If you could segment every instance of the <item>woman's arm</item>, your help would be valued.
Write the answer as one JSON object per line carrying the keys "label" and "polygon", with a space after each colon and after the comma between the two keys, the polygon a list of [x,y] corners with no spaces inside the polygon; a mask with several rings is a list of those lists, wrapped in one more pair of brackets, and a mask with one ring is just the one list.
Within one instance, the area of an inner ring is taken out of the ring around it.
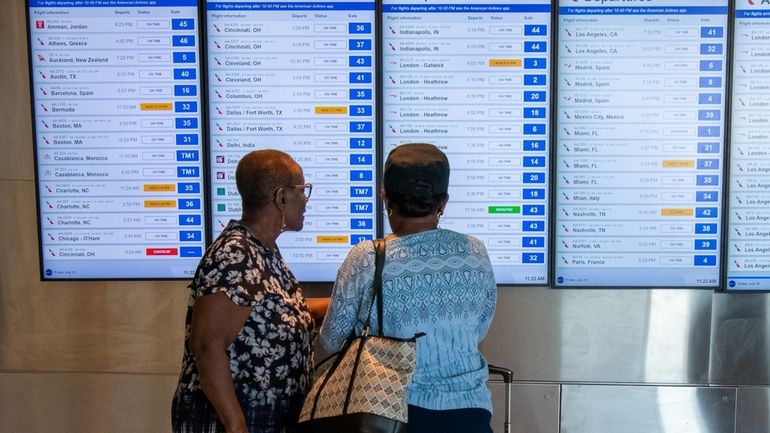
{"label": "woman's arm", "polygon": [[190,340],[191,349],[198,367],[201,386],[206,396],[213,405],[221,422],[225,426],[227,433],[248,433],[245,417],[236,395],[226,350],[235,339],[249,316],[252,307],[239,307],[231,301],[224,292],[198,297],[193,308],[192,326]]}
{"label": "woman's arm", "polygon": [[369,242],[361,242],[350,251],[337,274],[328,311],[320,330],[319,341],[325,350],[330,353],[337,352],[356,325],[360,306],[363,293],[370,293],[372,288],[374,257],[373,244]]}
{"label": "woman's arm", "polygon": [[497,299],[497,288],[493,268],[486,249],[481,241],[474,238],[474,241],[478,243],[478,256],[482,265],[484,277],[480,282],[483,295],[478,301],[482,303],[481,313],[477,327],[479,342],[484,338],[490,327],[496,307]]}

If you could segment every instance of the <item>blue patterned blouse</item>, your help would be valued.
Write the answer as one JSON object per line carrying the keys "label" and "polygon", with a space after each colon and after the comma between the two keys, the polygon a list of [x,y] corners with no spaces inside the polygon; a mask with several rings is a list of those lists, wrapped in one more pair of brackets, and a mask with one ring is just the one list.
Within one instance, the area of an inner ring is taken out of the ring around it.
{"label": "blue patterned blouse", "polygon": [[[427,333],[417,342],[417,366],[408,395],[409,404],[433,410],[480,408],[492,411],[490,392],[485,384],[488,378],[487,363],[477,347],[490,326],[496,303],[496,285],[490,261],[483,243],[475,238],[445,229],[436,229],[400,237],[387,242],[383,279],[384,336],[410,337],[419,332]],[[320,342],[328,352],[337,352],[354,327],[359,334],[367,317],[374,275],[374,250],[372,242],[362,242],[352,249],[338,272],[330,307],[320,332]],[[376,325],[377,311],[373,308],[372,323]],[[361,298],[367,299],[364,309],[360,308]]]}

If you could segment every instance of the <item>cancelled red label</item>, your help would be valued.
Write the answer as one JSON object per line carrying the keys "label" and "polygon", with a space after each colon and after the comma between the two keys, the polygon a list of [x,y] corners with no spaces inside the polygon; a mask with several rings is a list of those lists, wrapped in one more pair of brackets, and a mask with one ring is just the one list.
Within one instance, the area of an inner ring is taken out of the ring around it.
{"label": "cancelled red label", "polygon": [[174,256],[178,255],[178,248],[147,248],[145,253],[149,256]]}

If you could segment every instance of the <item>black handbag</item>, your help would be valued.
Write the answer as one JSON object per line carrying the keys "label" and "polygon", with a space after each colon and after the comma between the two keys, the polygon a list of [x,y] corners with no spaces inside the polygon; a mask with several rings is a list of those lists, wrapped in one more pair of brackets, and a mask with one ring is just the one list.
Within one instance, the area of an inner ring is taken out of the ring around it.
{"label": "black handbag", "polygon": [[374,242],[376,252],[374,285],[372,301],[369,307],[369,315],[359,336],[353,331],[337,354],[333,355],[319,365],[314,382],[304,403],[299,419],[299,433],[398,433],[406,431],[408,407],[407,402],[407,386],[411,381],[416,361],[416,339],[425,334],[418,334],[411,338],[397,338],[370,334],[371,310],[375,300],[378,308],[378,330],[382,335],[382,270],[385,252],[385,241],[377,238]]}

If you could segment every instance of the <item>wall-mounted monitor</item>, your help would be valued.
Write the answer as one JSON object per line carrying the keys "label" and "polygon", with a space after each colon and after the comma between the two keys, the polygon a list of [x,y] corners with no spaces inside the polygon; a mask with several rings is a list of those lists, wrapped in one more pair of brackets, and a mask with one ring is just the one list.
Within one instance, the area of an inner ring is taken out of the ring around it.
{"label": "wall-mounted monitor", "polygon": [[585,0],[561,0],[558,18],[555,175],[554,286],[695,287],[716,287],[719,283],[722,189],[728,0],[681,1],[663,0],[600,2]]}
{"label": "wall-mounted monitor", "polygon": [[376,230],[375,116],[376,86],[375,1],[336,0],[315,2],[295,1],[252,2],[248,1],[209,1],[206,6],[207,28],[212,221],[211,228],[215,238],[230,220],[241,218],[240,197],[235,186],[235,167],[242,156],[253,150],[270,148],[286,151],[303,167],[306,181],[314,185],[312,196],[307,206],[303,231],[282,233],[277,242],[283,255],[300,281],[333,281],[337,270],[351,247],[361,241],[374,238]]}
{"label": "wall-mounted monitor", "polygon": [[547,284],[547,259],[549,164],[549,142],[551,1],[524,1],[496,0],[480,2],[452,0],[423,1],[385,0],[382,7],[383,161],[389,151],[400,144],[411,142],[429,142],[444,150],[449,157],[451,168],[449,200],[441,227],[477,236],[486,244],[499,284]]}
{"label": "wall-mounted monitor", "polygon": [[185,278],[193,273],[205,247],[203,197],[198,6],[196,0],[108,1],[28,0],[30,62],[37,182],[42,279]]}
{"label": "wall-mounted monitor", "polygon": [[745,0],[640,0],[636,1],[544,0],[468,2],[464,0],[207,1],[199,0],[27,0],[41,267],[42,279],[170,279],[191,277],[208,241],[242,213],[234,173],[238,161],[249,151],[271,148],[287,151],[304,169],[306,181],[315,184],[302,231],[281,234],[278,241],[282,254],[302,282],[330,282],[352,246],[391,230],[378,210],[377,190],[384,161],[390,150],[406,142],[431,142],[445,151],[451,162],[450,200],[439,226],[476,236],[486,244],[499,284],[569,287],[712,288],[751,291],[770,291],[770,195],[769,154],[770,3]]}
{"label": "wall-mounted monitor", "polygon": [[725,249],[726,290],[770,290],[770,2],[738,0],[734,26],[729,171],[729,187],[727,242]]}

